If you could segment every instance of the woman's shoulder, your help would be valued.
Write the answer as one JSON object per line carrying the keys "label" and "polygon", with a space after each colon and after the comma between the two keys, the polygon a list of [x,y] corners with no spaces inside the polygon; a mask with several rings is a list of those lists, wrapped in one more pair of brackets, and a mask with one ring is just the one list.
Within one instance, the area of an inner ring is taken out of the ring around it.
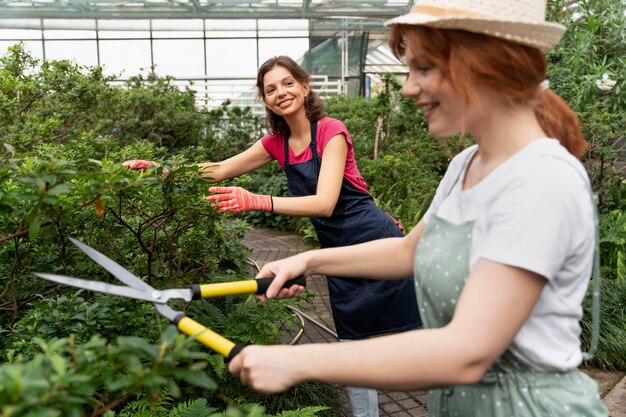
{"label": "woman's shoulder", "polygon": [[477,150],[478,146],[475,144],[464,149],[460,152],[454,156],[450,162],[446,171],[446,175],[458,173],[468,163],[471,156]]}
{"label": "woman's shoulder", "polygon": [[276,132],[274,133],[268,133],[259,140],[267,152],[271,155],[275,157],[282,149],[283,143],[283,138],[282,134]]}
{"label": "woman's shoulder", "polygon": [[346,129],[345,125],[341,120],[327,116],[325,116],[318,122],[318,126],[326,128],[341,128]]}
{"label": "woman's shoulder", "polygon": [[570,153],[555,139],[546,138],[535,141],[528,145],[520,154],[521,158],[517,159],[512,170],[512,174],[526,179],[544,183],[554,182],[557,186],[562,183],[576,184],[580,185],[589,183],[589,177],[583,165],[579,159]]}

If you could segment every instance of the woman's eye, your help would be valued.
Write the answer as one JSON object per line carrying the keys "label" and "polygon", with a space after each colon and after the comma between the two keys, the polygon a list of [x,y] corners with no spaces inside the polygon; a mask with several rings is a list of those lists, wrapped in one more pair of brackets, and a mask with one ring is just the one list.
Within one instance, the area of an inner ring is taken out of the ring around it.
{"label": "woman's eye", "polygon": [[423,74],[426,74],[430,69],[430,67],[426,66],[418,66],[417,70]]}
{"label": "woman's eye", "polygon": [[267,95],[269,95],[273,93],[274,91],[274,89],[269,89],[271,90],[266,90],[265,93]]}

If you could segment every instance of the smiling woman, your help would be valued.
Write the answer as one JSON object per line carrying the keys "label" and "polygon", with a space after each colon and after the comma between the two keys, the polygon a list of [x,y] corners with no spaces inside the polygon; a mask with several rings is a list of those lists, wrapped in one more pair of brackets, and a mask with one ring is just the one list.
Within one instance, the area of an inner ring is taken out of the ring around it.
{"label": "smiling woman", "polygon": [[[350,133],[341,121],[325,116],[323,106],[311,86],[310,75],[289,57],[280,56],[268,59],[259,69],[257,76],[257,94],[265,105],[266,123],[269,133],[245,151],[221,162],[200,164],[209,182],[218,182],[250,172],[274,160],[279,163],[288,179],[289,197],[254,194],[240,187],[210,187],[208,201],[216,205],[221,212],[237,213],[258,210],[293,216],[306,216],[310,218],[322,247],[327,248],[350,245],[387,237],[403,237],[402,229],[392,218],[376,206],[357,167]],[[358,278],[349,279],[327,276],[333,316],[339,339],[354,340],[414,329],[422,326],[413,285],[408,275],[393,282]],[[350,387],[348,391],[355,417],[375,417],[379,415],[376,390]],[[131,168],[141,168],[151,165],[149,161],[135,160],[124,163]]]}

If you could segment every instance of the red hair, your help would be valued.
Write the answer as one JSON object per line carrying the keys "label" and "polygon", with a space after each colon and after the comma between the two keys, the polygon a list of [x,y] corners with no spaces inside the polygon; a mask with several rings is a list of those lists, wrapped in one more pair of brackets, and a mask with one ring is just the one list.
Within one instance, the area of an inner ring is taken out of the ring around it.
{"label": "red hair", "polygon": [[558,140],[573,155],[581,157],[587,149],[587,143],[581,133],[578,118],[571,108],[555,93],[549,89],[542,89],[539,85],[545,78],[547,64],[543,53],[537,48],[514,43],[486,35],[460,30],[445,30],[421,26],[395,25],[392,29],[389,43],[396,57],[403,57],[407,47],[407,38],[411,39],[412,53],[430,64],[438,67],[465,99],[466,105],[475,105],[474,97],[483,89],[487,88],[511,105],[531,104],[540,125],[547,135]]}

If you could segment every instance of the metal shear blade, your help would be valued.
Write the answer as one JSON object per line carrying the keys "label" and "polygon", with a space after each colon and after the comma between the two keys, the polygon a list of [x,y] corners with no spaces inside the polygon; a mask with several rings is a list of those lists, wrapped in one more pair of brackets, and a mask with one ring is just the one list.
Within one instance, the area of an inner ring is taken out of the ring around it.
{"label": "metal shear blade", "polygon": [[160,291],[153,288],[148,285],[149,290],[145,291],[131,287],[114,285],[100,282],[80,279],[66,276],[44,273],[33,273],[37,276],[44,279],[62,284],[84,289],[104,293],[135,299],[147,301],[154,303],[165,303],[171,299],[182,299],[186,301],[191,301],[192,297],[190,290],[182,289],[171,289]]}
{"label": "metal shear blade", "polygon": [[153,291],[154,289],[148,284],[143,281],[126,269],[114,261],[98,251],[73,238],[69,237],[70,241],[94,261],[101,266],[118,279],[129,286],[137,289],[141,289],[145,291]]}

